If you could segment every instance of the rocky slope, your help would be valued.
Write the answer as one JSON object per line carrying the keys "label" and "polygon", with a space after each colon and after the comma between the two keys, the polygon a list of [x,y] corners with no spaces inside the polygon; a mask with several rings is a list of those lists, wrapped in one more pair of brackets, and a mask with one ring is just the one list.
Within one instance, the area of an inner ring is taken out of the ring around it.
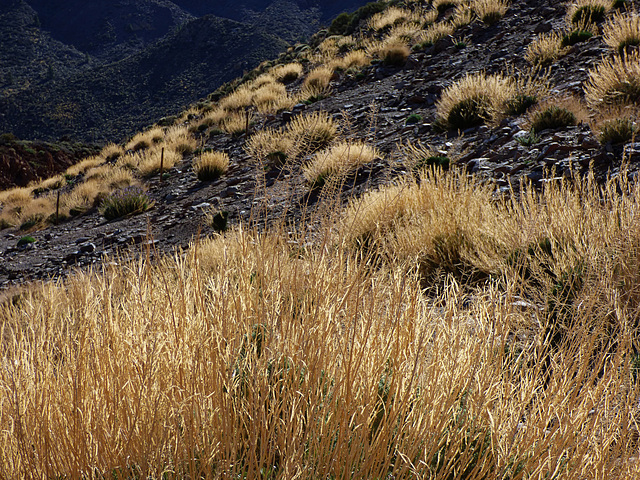
{"label": "rocky slope", "polygon": [[[410,166],[405,164],[401,146],[409,142],[427,145],[452,161],[454,167],[479,175],[495,185],[496,195],[516,195],[521,181],[540,186],[559,177],[585,174],[591,165],[597,178],[619,175],[624,155],[634,178],[640,158],[640,144],[628,143],[623,146],[602,145],[587,123],[539,132],[534,142],[522,141],[530,132],[526,115],[508,117],[496,125],[484,125],[461,131],[441,132],[435,125],[435,104],[444,88],[469,72],[510,72],[527,67],[523,57],[526,47],[539,32],[561,28],[565,13],[565,4],[551,0],[541,1],[528,0],[511,7],[504,19],[491,26],[478,22],[462,27],[455,35],[413,52],[402,66],[385,66],[381,61],[364,68],[360,74],[341,73],[333,77],[331,96],[310,105],[298,105],[290,112],[259,117],[254,129],[281,127],[303,111],[326,110],[342,123],[344,136],[366,140],[376,145],[384,155],[350,175],[341,190],[342,202],[366,190],[409,174]],[[155,202],[153,209],[135,217],[107,222],[95,210],[60,225],[32,233],[35,242],[18,248],[17,241],[25,232],[10,228],[0,232],[0,286],[4,289],[33,279],[50,278],[68,274],[71,267],[99,266],[104,254],[114,258],[117,252],[172,252],[177,247],[186,247],[200,236],[210,235],[214,230],[204,220],[210,208],[228,211],[230,225],[242,223],[264,226],[266,219],[296,223],[315,208],[323,190],[310,190],[300,175],[299,166],[265,173],[244,151],[246,138],[217,133],[202,139],[204,146],[230,153],[231,163],[229,172],[214,182],[199,182],[190,167],[194,156],[189,156],[169,171],[163,182],[157,177],[148,182],[148,192]],[[608,51],[599,35],[575,46],[550,68],[548,79],[551,100],[569,94],[581,96],[588,69]],[[420,121],[408,126],[406,121],[410,115],[419,115]]]}

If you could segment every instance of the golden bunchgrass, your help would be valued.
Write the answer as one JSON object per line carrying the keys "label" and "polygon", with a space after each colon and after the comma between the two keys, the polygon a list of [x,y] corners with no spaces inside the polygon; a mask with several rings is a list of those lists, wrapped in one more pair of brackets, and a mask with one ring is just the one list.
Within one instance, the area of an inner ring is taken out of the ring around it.
{"label": "golden bunchgrass", "polygon": [[482,73],[468,74],[445,89],[436,105],[437,117],[451,128],[465,129],[482,123],[499,119],[503,112],[507,101],[516,94],[516,84],[512,78],[499,75],[489,75]]}
{"label": "golden bunchgrass", "polygon": [[303,83],[304,87],[307,87],[319,89],[326,89],[329,85],[333,77],[334,73],[333,69],[327,66],[320,66],[309,72],[305,78]]}
{"label": "golden bunchgrass", "polygon": [[425,43],[435,44],[439,40],[448,36],[452,35],[455,31],[456,27],[452,23],[448,22],[438,22],[430,25],[422,32],[417,36],[416,41],[421,43]]}
{"label": "golden bunchgrass", "polygon": [[265,129],[255,133],[250,137],[245,146],[247,153],[257,161],[261,163],[270,163],[271,161],[280,159],[285,160],[295,155],[294,140],[285,132],[273,129]]}
{"label": "golden bunchgrass", "polygon": [[166,132],[164,142],[165,140],[166,149],[170,149],[180,154],[185,155],[191,154],[197,146],[197,142],[194,136],[189,131],[187,126],[171,126]]}
{"label": "golden bunchgrass", "polygon": [[88,157],[73,165],[68,168],[64,173],[68,175],[75,176],[85,172],[87,170],[102,164],[106,160],[100,155],[98,156],[94,156]]}
{"label": "golden bunchgrass", "polygon": [[333,179],[339,180],[342,176],[380,157],[380,153],[373,147],[363,142],[357,141],[344,141],[334,145],[328,149],[318,152],[309,163],[304,166],[302,172],[304,177],[311,186],[320,186],[325,184],[328,180]]}
{"label": "golden bunchgrass", "polygon": [[617,13],[603,26],[603,40],[607,45],[621,54],[629,47],[635,47],[640,46],[640,16],[637,11],[623,13]]}
{"label": "golden bunchgrass", "polygon": [[[634,357],[640,301],[637,291],[640,187],[620,179],[599,185],[589,179],[547,183],[541,192],[524,187],[518,198],[495,200],[492,187],[465,175],[437,173],[382,189],[355,201],[325,235],[337,241],[314,243],[279,230],[259,233],[240,228],[200,243],[184,254],[152,260],[113,259],[100,273],[80,272],[64,281],[46,283],[25,289],[0,308],[2,330],[0,382],[0,474],[1,478],[260,478],[360,478],[525,478],[637,478],[637,401],[640,391]],[[464,284],[457,275],[464,268],[486,272],[486,280]],[[352,250],[357,221],[366,218],[368,225],[360,229],[368,238]],[[442,274],[423,277],[439,261]]]}
{"label": "golden bunchgrass", "polygon": [[163,141],[165,135],[163,129],[160,127],[154,127],[149,130],[135,135],[130,141],[125,144],[125,150],[132,150],[136,151],[148,148]]}
{"label": "golden bunchgrass", "polygon": [[500,20],[506,13],[509,7],[509,3],[508,0],[474,0],[472,5],[473,10],[482,21],[487,24],[493,24]]}
{"label": "golden bunchgrass", "polygon": [[342,57],[338,57],[333,61],[331,65],[335,68],[339,68],[343,70],[358,69],[363,67],[369,65],[371,61],[371,57],[362,49],[358,49],[349,52]]}
{"label": "golden bunchgrass", "polygon": [[288,63],[290,64],[281,65],[273,69],[271,73],[276,79],[278,81],[282,83],[290,83],[300,77],[303,71],[302,65],[298,63]]}
{"label": "golden bunchgrass", "polygon": [[308,114],[297,115],[287,126],[287,133],[294,143],[294,148],[298,151],[311,153],[327,146],[336,136],[338,132],[338,127],[336,123],[330,115],[323,111],[318,111]]}
{"label": "golden bunchgrass", "polygon": [[229,113],[220,120],[219,125],[221,129],[225,132],[229,134],[234,135],[240,134],[246,131],[248,122],[250,124],[253,113],[250,111],[247,112],[233,112]]}
{"label": "golden bunchgrass", "polygon": [[612,8],[612,0],[574,0],[568,5],[566,17],[568,25],[578,25],[586,23],[598,23],[602,21],[610,11]]}
{"label": "golden bunchgrass", "polygon": [[638,104],[640,100],[640,54],[638,50],[602,60],[594,69],[590,70],[588,79],[584,87],[586,101],[592,108],[599,108],[604,105],[619,105]]}
{"label": "golden bunchgrass", "polygon": [[134,153],[129,160],[138,172],[143,176],[150,176],[160,172],[161,165],[165,171],[171,168],[182,160],[182,152],[169,148],[164,149],[164,154],[161,148],[156,147],[147,151]]}
{"label": "golden bunchgrass", "polygon": [[199,180],[206,181],[215,180],[228,171],[230,159],[228,154],[224,152],[212,151],[206,151],[193,161],[193,169]]}
{"label": "golden bunchgrass", "polygon": [[383,11],[375,14],[368,20],[368,25],[372,30],[377,31],[409,22],[417,22],[420,18],[410,10],[397,7],[389,7]]}
{"label": "golden bunchgrass", "polygon": [[289,109],[295,104],[295,100],[289,96],[284,85],[280,83],[269,83],[271,84],[266,84],[255,90],[252,103],[256,108],[258,112],[264,114],[271,113],[275,113],[284,109]]}
{"label": "golden bunchgrass", "polygon": [[543,67],[551,65],[569,50],[562,45],[562,32],[553,31],[551,32],[538,35],[528,46],[525,55],[525,59],[534,66],[539,66]]}

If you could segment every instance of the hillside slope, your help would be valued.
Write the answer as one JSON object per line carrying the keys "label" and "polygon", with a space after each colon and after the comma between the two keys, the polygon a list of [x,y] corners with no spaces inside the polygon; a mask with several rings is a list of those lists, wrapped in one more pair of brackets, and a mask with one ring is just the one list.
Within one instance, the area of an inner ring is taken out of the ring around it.
{"label": "hillside slope", "polygon": [[[76,140],[99,142],[119,140],[165,115],[176,113],[217,87],[253,68],[262,60],[273,58],[291,42],[308,37],[336,11],[357,6],[363,2],[349,2],[341,6],[301,4],[285,0],[239,4],[176,3],[164,0],[133,0],[103,5],[99,2],[68,1],[12,0],[5,3],[0,10],[0,132],[10,132],[21,138],[55,140],[65,135],[73,135]],[[88,114],[87,122],[80,118]]]}

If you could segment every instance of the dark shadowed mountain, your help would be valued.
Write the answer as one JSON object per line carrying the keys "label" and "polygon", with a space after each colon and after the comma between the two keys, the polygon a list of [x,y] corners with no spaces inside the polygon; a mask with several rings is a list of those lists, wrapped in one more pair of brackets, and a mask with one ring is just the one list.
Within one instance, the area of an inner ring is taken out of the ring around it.
{"label": "dark shadowed mountain", "polygon": [[366,1],[324,2],[301,0],[258,0],[210,2],[190,0],[120,0],[100,1],[72,0],[0,0],[0,132],[10,132],[21,138],[50,140],[66,136],[81,140],[102,142],[120,139],[167,114],[175,113],[266,59],[273,58],[293,42],[306,38],[340,12],[356,8]]}

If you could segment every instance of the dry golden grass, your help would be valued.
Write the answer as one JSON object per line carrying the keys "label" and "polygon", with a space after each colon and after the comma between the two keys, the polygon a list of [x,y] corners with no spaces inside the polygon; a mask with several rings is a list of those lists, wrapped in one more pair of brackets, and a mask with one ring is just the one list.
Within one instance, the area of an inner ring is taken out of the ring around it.
{"label": "dry golden grass", "polygon": [[164,141],[167,148],[183,155],[191,154],[197,146],[197,141],[186,126],[171,126],[165,133]]}
{"label": "dry golden grass", "polygon": [[358,49],[349,52],[342,57],[339,57],[333,60],[330,65],[333,69],[343,69],[341,70],[357,69],[361,68],[370,64],[371,58],[364,50]]}
{"label": "dry golden grass", "polygon": [[509,3],[508,0],[474,0],[472,4],[472,8],[476,15],[485,23],[490,25],[495,23],[504,17],[509,7]]}
{"label": "dry golden grass", "polygon": [[74,165],[70,166],[65,172],[65,174],[70,175],[76,176],[82,173],[91,168],[101,165],[106,160],[100,155],[86,158],[82,160]]}
{"label": "dry golden grass", "polygon": [[[334,232],[343,231],[344,239],[315,246],[280,231],[260,234],[237,230],[197,245],[186,254],[153,262],[117,260],[99,274],[79,273],[63,282],[34,286],[0,308],[2,330],[0,382],[0,474],[2,478],[379,478],[585,478],[637,478],[639,471],[636,440],[640,389],[633,351],[640,311],[637,213],[640,188],[622,181],[601,187],[585,179],[574,185],[549,182],[542,193],[525,189],[518,200],[494,201],[491,188],[465,176],[439,174],[374,192],[349,209]],[[350,252],[356,222],[367,217],[371,226],[360,229],[373,237],[363,245],[378,252],[378,259]],[[496,273],[473,286],[454,281],[455,267],[461,264]],[[424,269],[436,261],[453,272],[429,278],[440,287],[424,292]],[[581,281],[568,293],[553,286],[572,275]],[[553,340],[557,327],[563,339]]]}
{"label": "dry golden grass", "polygon": [[127,150],[132,150],[136,151],[148,148],[163,141],[165,136],[164,130],[160,127],[154,127],[149,130],[136,134],[130,141],[126,143],[124,149]]}
{"label": "dry golden grass", "polygon": [[427,43],[434,44],[439,40],[453,34],[456,30],[456,26],[449,22],[439,22],[428,26],[426,29],[417,36],[416,41],[420,43]]}
{"label": "dry golden grass", "polygon": [[237,135],[246,132],[247,127],[247,123],[251,124],[251,120],[253,115],[251,111],[247,112],[236,112],[228,113],[224,118],[220,120],[219,125],[222,130],[227,133],[233,135]]}
{"label": "dry golden grass", "polygon": [[516,94],[516,82],[510,77],[505,77],[501,75],[487,75],[483,73],[468,74],[444,90],[436,105],[437,117],[451,128],[465,129],[485,122],[498,120],[504,111],[506,102]]}
{"label": "dry golden grass", "polygon": [[292,108],[295,103],[295,99],[289,96],[284,85],[280,83],[270,83],[262,86],[255,90],[252,103],[260,113],[264,114],[273,113],[286,109]]}
{"label": "dry golden grass", "polygon": [[531,64],[535,66],[549,66],[566,53],[569,49],[562,46],[562,32],[553,31],[548,33],[538,35],[529,45],[524,58]]}
{"label": "dry golden grass", "polygon": [[277,164],[281,160],[285,160],[295,156],[294,140],[285,132],[272,129],[266,129],[255,133],[250,137],[245,146],[247,153],[256,160],[261,163],[270,163],[273,159]]}
{"label": "dry golden grass", "polygon": [[285,65],[281,65],[274,68],[271,73],[275,78],[278,81],[282,83],[289,83],[297,79],[303,73],[303,68],[301,64],[297,63],[290,63]]}
{"label": "dry golden grass", "polygon": [[610,11],[612,8],[612,0],[575,0],[567,6],[567,23],[570,25],[577,25],[587,23],[598,23],[602,21]]}
{"label": "dry golden grass", "polygon": [[382,30],[389,27],[397,26],[404,23],[413,22],[417,23],[420,22],[420,17],[410,10],[397,7],[389,7],[383,11],[375,14],[368,20],[368,27],[375,31]]}
{"label": "dry golden grass", "polygon": [[253,97],[253,92],[249,86],[243,85],[237,89],[232,93],[221,99],[218,105],[224,110],[232,112],[244,109],[252,105]]}
{"label": "dry golden grass", "polygon": [[338,127],[331,116],[327,113],[322,111],[317,111],[309,114],[296,116],[287,127],[287,133],[294,143],[295,151],[311,153],[327,146],[336,136],[338,132]]}
{"label": "dry golden grass", "polygon": [[320,66],[309,72],[306,76],[304,80],[303,86],[312,88],[317,89],[326,89],[329,85],[333,77],[334,73],[333,69],[328,66]]}
{"label": "dry golden grass", "polygon": [[212,151],[208,151],[201,154],[198,158],[193,161],[193,169],[199,180],[206,181],[214,180],[228,171],[230,159],[228,154],[224,152]]}
{"label": "dry golden grass", "polygon": [[584,86],[586,100],[591,107],[599,108],[603,105],[622,105],[638,103],[640,99],[640,53],[636,51],[628,54],[618,55],[604,60],[589,72],[589,78]]}
{"label": "dry golden grass", "polygon": [[109,143],[102,149],[100,153],[100,157],[101,157],[108,161],[112,161],[116,159],[125,152],[122,146],[113,143]]}
{"label": "dry golden grass", "polygon": [[164,154],[161,148],[154,148],[147,151],[134,153],[128,160],[125,160],[119,165],[126,166],[128,161],[142,176],[150,176],[159,173],[162,164],[162,169],[166,171],[182,161],[182,152],[169,148],[164,149]]}
{"label": "dry golden grass", "polygon": [[636,11],[624,13],[616,13],[605,25],[603,29],[603,38],[606,44],[620,53],[624,53],[627,47],[635,47],[640,46],[640,16]]}
{"label": "dry golden grass", "polygon": [[318,152],[308,164],[304,166],[302,172],[304,177],[311,186],[321,186],[330,180],[340,180],[340,177],[380,157],[380,153],[374,148],[364,142],[356,141],[343,141],[325,150]]}

